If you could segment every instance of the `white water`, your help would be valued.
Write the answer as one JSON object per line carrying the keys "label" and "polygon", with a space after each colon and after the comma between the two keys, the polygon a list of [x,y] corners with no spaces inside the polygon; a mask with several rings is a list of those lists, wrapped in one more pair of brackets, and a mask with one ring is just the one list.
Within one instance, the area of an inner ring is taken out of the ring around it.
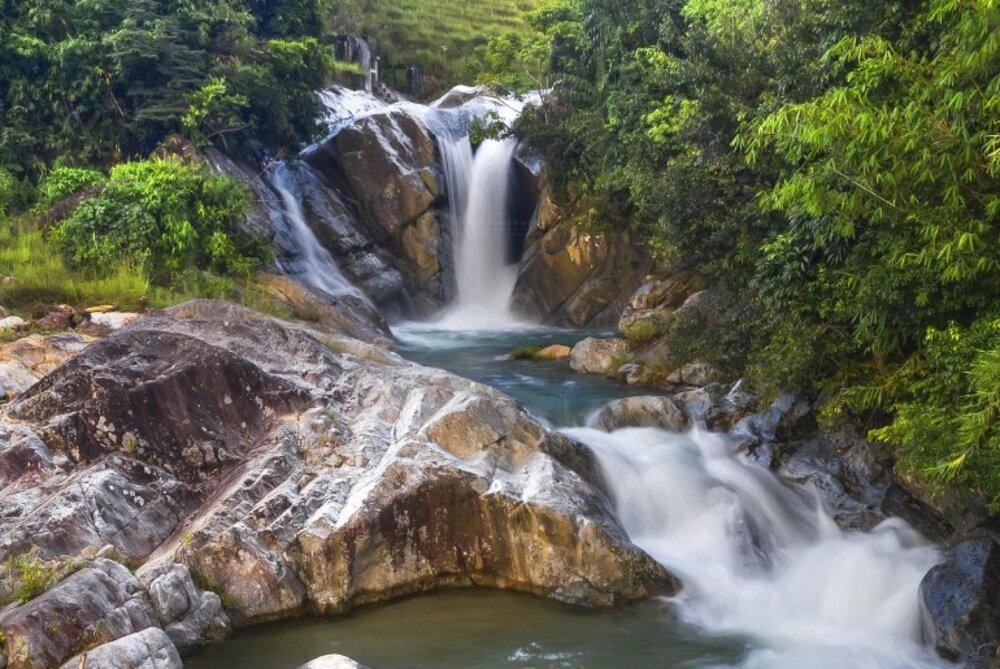
{"label": "white water", "polygon": [[457,298],[432,325],[443,329],[500,329],[523,326],[512,313],[509,304],[516,277],[516,266],[506,263],[507,217],[511,167],[516,144],[515,140],[484,140],[472,160],[467,181],[460,175],[468,158],[464,153],[463,141],[468,143],[467,139],[449,144],[444,153],[447,179],[455,219],[462,223],[452,230],[455,237],[455,267],[457,287]]}
{"label": "white water", "polygon": [[806,489],[788,487],[768,471],[733,454],[729,441],[722,435],[696,431],[681,436],[654,429],[625,429],[610,433],[577,427],[566,432],[588,445],[597,456],[615,501],[619,516],[631,539],[680,578],[685,587],[676,601],[682,618],[712,632],[746,634],[756,642],[744,666],[818,669],[931,667],[943,665],[922,643],[918,586],[923,576],[936,562],[936,550],[901,519],[889,519],[868,533],[842,531]]}
{"label": "white water", "polygon": [[469,179],[472,172],[474,159],[471,142],[468,136],[464,135],[458,139],[439,139],[438,144],[439,150],[442,157],[442,164],[445,175],[446,191],[448,193],[450,222],[451,230],[457,235],[462,224],[469,192]]}
{"label": "white water", "polygon": [[288,166],[284,163],[278,163],[271,171],[270,182],[281,198],[283,209],[283,219],[287,226],[287,231],[295,241],[299,254],[294,260],[279,260],[285,273],[295,277],[307,285],[333,297],[351,296],[371,305],[370,301],[364,293],[350,282],[340,269],[331,255],[319,241],[307,222],[299,200],[293,191],[292,178]]}

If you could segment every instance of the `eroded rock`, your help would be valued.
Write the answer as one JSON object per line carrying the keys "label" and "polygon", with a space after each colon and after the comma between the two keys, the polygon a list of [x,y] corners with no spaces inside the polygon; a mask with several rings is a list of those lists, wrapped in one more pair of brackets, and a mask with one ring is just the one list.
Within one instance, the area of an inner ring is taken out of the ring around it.
{"label": "eroded rock", "polygon": [[[12,481],[0,501],[9,512],[0,521],[0,557],[37,546],[47,558],[89,551],[107,545],[143,566],[142,625],[163,627],[178,647],[198,643],[224,630],[219,602],[237,625],[311,612],[334,613],[362,604],[447,585],[482,585],[520,590],[585,605],[609,606],[677,589],[676,581],[630,541],[618,523],[586,448],[539,425],[511,400],[486,386],[405,362],[396,355],[356,339],[278,321],[226,303],[198,301],[145,316],[87,348],[5,408],[0,416],[19,421],[4,447],[33,455],[31,470],[8,469]],[[70,644],[49,654],[54,664],[79,651]],[[195,581],[211,592],[198,594],[176,563],[188,566]],[[140,630],[137,625],[116,627],[120,637]]]}
{"label": "eroded rock", "polygon": [[677,432],[683,431],[688,425],[688,418],[672,398],[667,397],[646,396],[642,397],[630,397],[612,401],[602,407],[595,415],[592,421],[593,426],[601,430],[610,431],[626,427],[659,427],[666,430]]}
{"label": "eroded rock", "polygon": [[603,374],[613,374],[624,363],[628,348],[624,340],[616,338],[595,338],[591,337],[578,342],[572,349],[570,356],[570,365],[576,371],[584,373]]}
{"label": "eroded rock", "polygon": [[183,665],[179,653],[162,629],[151,627],[102,645],[74,657],[62,665],[62,669],[182,669]]}

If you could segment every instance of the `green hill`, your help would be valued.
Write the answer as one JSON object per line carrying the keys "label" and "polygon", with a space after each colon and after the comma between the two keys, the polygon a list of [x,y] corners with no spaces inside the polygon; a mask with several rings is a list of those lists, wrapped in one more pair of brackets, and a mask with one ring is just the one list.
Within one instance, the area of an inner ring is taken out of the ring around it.
{"label": "green hill", "polygon": [[467,56],[478,46],[486,42],[489,37],[505,30],[515,29],[523,25],[525,15],[541,6],[546,0],[372,0],[360,21],[359,31],[367,34],[383,54],[384,78],[392,84],[393,68],[416,64],[424,69],[425,91],[429,94],[446,89],[457,83],[469,83],[470,74],[464,71]]}

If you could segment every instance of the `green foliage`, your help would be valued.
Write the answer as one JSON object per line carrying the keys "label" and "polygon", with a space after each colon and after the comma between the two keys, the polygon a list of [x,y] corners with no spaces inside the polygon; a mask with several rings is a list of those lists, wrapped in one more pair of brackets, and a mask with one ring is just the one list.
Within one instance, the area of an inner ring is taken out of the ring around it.
{"label": "green foliage", "polygon": [[[874,438],[903,446],[901,464],[906,469],[922,475],[939,489],[942,485],[955,484],[981,493],[994,511],[1000,511],[1000,318],[986,317],[965,328],[952,324],[944,329],[929,329],[921,352],[899,368],[882,385],[891,395],[889,403],[895,417],[890,425],[872,432]],[[854,393],[860,405],[881,403],[883,399],[869,389],[867,393]]]}
{"label": "green foliage", "polygon": [[102,191],[82,202],[70,215],[53,229],[51,237],[70,266],[93,274],[130,260],[139,263],[155,282],[161,282],[188,268],[206,269],[219,274],[248,274],[269,260],[266,244],[241,232],[239,226],[249,207],[249,195],[243,186],[234,180],[170,158],[124,163],[113,168]]}
{"label": "green foliage", "polygon": [[234,149],[251,152],[293,147],[313,133],[317,108],[312,93],[329,73],[321,14],[323,0],[194,0],[188,3],[153,0],[66,2],[62,0],[26,0],[7,3],[0,15],[0,162],[17,177],[38,178],[58,157],[70,164],[105,165],[148,153],[167,136],[182,129],[185,120],[205,137]]}
{"label": "green foliage", "polygon": [[10,594],[11,601],[19,603],[28,602],[49,589],[53,583],[55,570],[33,554],[25,554],[8,558],[5,567],[7,581],[14,586]]}
{"label": "green foliage", "polygon": [[534,360],[540,350],[542,350],[543,347],[527,345],[525,346],[521,346],[514,349],[510,352],[509,357],[513,360]]}
{"label": "green foliage", "polygon": [[621,328],[621,334],[627,339],[634,342],[647,342],[651,341],[663,333],[664,325],[651,319],[644,319],[631,322]]}
{"label": "green foliage", "polygon": [[524,33],[526,16],[543,4],[544,0],[416,0],[345,0],[334,4],[332,20],[349,33],[371,35],[374,44],[383,54],[381,70],[384,79],[391,82],[396,69],[417,64],[423,68],[425,88],[429,94],[440,92],[460,83],[469,83],[481,69],[485,53],[476,51],[486,46],[489,39],[501,34],[516,35]]}
{"label": "green foliage", "polygon": [[73,194],[96,187],[104,182],[104,175],[99,171],[86,168],[77,168],[58,166],[50,171],[45,177],[38,188],[39,204],[48,207]]}
{"label": "green foliage", "polygon": [[[765,393],[795,386],[829,399],[828,413],[868,423],[878,437],[898,443],[903,466],[936,483],[952,483],[984,493],[995,505],[1000,469],[995,431],[996,340],[981,334],[1000,300],[1000,11],[995,0],[932,0],[928,3],[801,0],[780,3],[751,0],[568,0],[535,27],[550,48],[542,80],[554,84],[550,97],[520,118],[514,130],[548,160],[556,201],[582,221],[601,221],[605,230],[625,229],[645,240],[663,271],[691,270],[705,276],[727,315],[707,321],[697,313],[669,325],[671,366],[699,356],[732,374],[746,374]],[[499,69],[498,79],[518,82],[523,63],[517,58],[521,45],[498,41],[489,61]]]}

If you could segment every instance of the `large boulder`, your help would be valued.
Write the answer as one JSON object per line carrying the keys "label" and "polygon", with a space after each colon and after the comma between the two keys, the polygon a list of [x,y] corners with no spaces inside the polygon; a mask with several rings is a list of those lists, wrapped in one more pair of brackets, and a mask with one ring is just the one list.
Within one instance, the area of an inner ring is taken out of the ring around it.
{"label": "large boulder", "polygon": [[630,397],[612,401],[601,407],[591,420],[592,425],[600,430],[610,431],[626,427],[658,427],[669,431],[680,432],[688,426],[688,418],[675,401],[670,397],[645,396],[641,397]]}
{"label": "large boulder", "polygon": [[551,325],[579,327],[616,324],[622,311],[648,271],[651,263],[628,234],[607,235],[590,232],[576,223],[555,204],[549,192],[545,191],[541,196],[537,211],[526,241],[526,250],[520,266],[512,298],[512,306],[523,315]]}
{"label": "large boulder", "polygon": [[[162,626],[178,645],[197,642],[219,628],[215,596],[193,596],[184,572],[160,565],[185,564],[195,583],[215,593],[236,625],[312,612],[329,613],[436,587],[475,584],[524,591],[584,605],[609,606],[676,589],[678,584],[652,559],[632,544],[616,519],[591,456],[584,447],[539,425],[512,401],[493,389],[445,373],[411,364],[385,350],[346,336],[293,325],[226,303],[199,301],[148,315],[87,348],[1,411],[0,418],[18,423],[0,434],[0,452],[34,454],[30,468],[8,466],[10,481],[0,494],[0,559],[34,548],[46,560],[105,547],[142,566],[144,626]],[[27,623],[8,628],[10,633],[29,635]],[[63,662],[71,649],[69,644],[50,660]]]}
{"label": "large boulder", "polygon": [[570,364],[573,370],[584,373],[601,374],[613,374],[623,364],[628,351],[627,344],[624,340],[616,338],[600,338],[588,337],[574,345],[570,354]]}
{"label": "large boulder", "polygon": [[383,109],[355,117],[338,126],[329,136],[303,154],[307,161],[357,204],[367,232],[375,241],[391,253],[403,276],[418,313],[429,313],[443,305],[453,294],[453,277],[445,271],[451,267],[451,236],[447,227],[441,224],[440,205],[444,195],[436,145],[430,130],[420,114],[404,106],[388,106]]}
{"label": "large boulder", "polygon": [[961,541],[947,549],[941,563],[933,568],[924,578],[920,587],[921,599],[929,620],[936,648],[944,656],[953,660],[963,660],[970,669],[985,669],[996,666],[1000,659],[1000,546],[990,535],[983,534]]}

